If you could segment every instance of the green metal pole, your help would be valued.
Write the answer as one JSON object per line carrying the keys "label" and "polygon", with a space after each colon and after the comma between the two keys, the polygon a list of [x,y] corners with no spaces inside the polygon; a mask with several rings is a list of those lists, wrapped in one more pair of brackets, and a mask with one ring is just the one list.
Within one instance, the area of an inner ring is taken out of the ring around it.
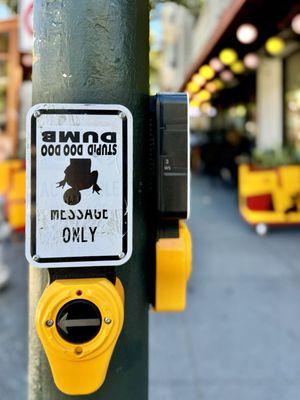
{"label": "green metal pole", "polygon": [[[114,353],[104,386],[94,395],[77,397],[83,399],[112,400],[148,400],[148,272],[151,267],[150,262],[153,258],[151,216],[148,211],[147,198],[147,179],[148,83],[148,48],[149,8],[147,0],[34,0],[34,18],[35,42],[33,76],[33,103],[102,103],[121,104],[127,106],[132,112],[134,119],[134,249],[131,262],[115,270],[125,286],[126,298],[124,328]],[[48,272],[30,268],[29,387],[29,400],[61,400],[71,398],[56,390],[44,352],[36,335],[34,324],[34,315],[37,303],[48,281]]]}

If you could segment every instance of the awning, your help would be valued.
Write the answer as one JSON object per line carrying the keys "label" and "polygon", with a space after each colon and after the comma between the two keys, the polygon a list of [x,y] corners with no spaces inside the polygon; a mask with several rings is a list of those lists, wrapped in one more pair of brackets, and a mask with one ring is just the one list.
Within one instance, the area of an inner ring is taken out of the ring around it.
{"label": "awning", "polygon": [[[212,36],[191,66],[181,87],[181,90],[185,90],[187,84],[190,80],[193,74],[196,73],[203,64],[208,63],[211,58],[218,56],[221,50],[225,47],[230,47],[236,50],[241,60],[247,53],[254,52],[263,47],[266,40],[271,36],[275,35],[282,30],[290,25],[291,20],[293,16],[300,12],[300,4],[298,0],[234,0],[224,13]],[[236,36],[236,32],[239,26],[244,23],[250,23],[256,26],[258,30],[258,38],[251,44],[246,45],[239,42]]]}

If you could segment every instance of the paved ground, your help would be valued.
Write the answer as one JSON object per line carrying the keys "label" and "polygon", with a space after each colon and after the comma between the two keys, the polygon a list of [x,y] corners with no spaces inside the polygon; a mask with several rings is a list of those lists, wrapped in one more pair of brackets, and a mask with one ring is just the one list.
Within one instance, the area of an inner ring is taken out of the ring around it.
{"label": "paved ground", "polygon": [[12,277],[9,288],[0,293],[0,372],[0,400],[26,400],[27,362],[27,267],[24,256],[24,242],[15,239],[13,243],[6,242],[0,246],[0,252],[4,257],[5,263],[10,266]]}
{"label": "paved ground", "polygon": [[194,270],[189,289],[188,309],[183,315],[151,315],[151,400],[295,400],[300,398],[300,231],[282,230],[275,231],[265,238],[258,238],[249,227],[240,220],[235,205],[235,193],[225,189],[220,183],[214,183],[205,179],[198,179],[193,181],[192,212],[190,223],[194,245]]}
{"label": "paved ground", "polygon": [[[300,396],[300,230],[283,230],[275,231],[265,238],[259,238],[239,218],[235,204],[235,193],[225,188],[220,183],[201,178],[193,181],[192,212],[190,223],[194,242],[194,270],[189,289],[188,310],[183,314],[169,314],[151,315],[150,366],[150,400],[298,400]],[[26,265],[23,255],[23,242],[5,245],[5,257],[13,273],[10,289],[0,294],[0,400],[26,400],[27,314]]]}

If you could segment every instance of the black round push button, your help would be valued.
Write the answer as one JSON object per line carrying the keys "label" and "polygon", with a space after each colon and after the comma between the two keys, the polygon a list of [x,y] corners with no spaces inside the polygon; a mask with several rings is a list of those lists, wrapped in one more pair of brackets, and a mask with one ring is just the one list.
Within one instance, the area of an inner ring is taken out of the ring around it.
{"label": "black round push button", "polygon": [[61,308],[57,315],[56,322],[56,327],[61,337],[68,342],[75,344],[82,344],[90,341],[95,338],[101,329],[102,319],[101,314],[97,306],[93,303],[87,300],[79,299],[81,300],[74,300],[67,303]]}

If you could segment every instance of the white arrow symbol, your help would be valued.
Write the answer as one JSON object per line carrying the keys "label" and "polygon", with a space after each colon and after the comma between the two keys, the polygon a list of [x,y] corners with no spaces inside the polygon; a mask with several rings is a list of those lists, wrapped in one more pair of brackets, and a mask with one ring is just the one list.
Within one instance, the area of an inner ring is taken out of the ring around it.
{"label": "white arrow symbol", "polygon": [[67,334],[68,334],[68,328],[75,327],[87,327],[100,326],[102,321],[98,318],[94,319],[79,319],[71,320],[67,320],[68,314],[67,312],[58,322],[58,327]]}

